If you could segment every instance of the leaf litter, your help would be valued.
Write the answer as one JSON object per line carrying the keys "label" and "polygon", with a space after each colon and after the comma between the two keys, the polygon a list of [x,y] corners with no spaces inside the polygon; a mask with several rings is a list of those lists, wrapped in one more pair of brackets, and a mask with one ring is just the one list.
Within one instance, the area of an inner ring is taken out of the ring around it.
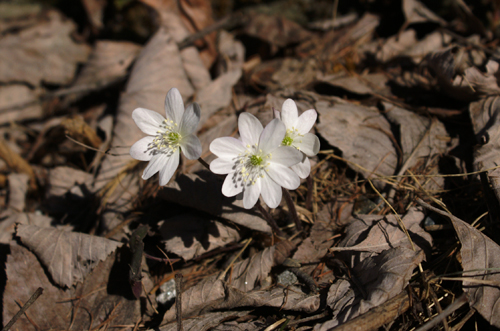
{"label": "leaf litter", "polygon": [[[127,2],[82,0],[82,18],[68,11],[58,0],[44,7],[10,4],[0,18],[0,48],[5,59],[0,66],[0,250],[4,252],[2,280],[2,322],[5,326],[40,286],[45,291],[15,323],[13,329],[64,329],[177,330],[178,311],[173,301],[180,300],[184,330],[328,329],[361,323],[366,329],[409,330],[439,322],[444,330],[500,327],[497,308],[500,190],[498,163],[498,69],[495,22],[484,24],[485,17],[495,21],[495,7],[487,2],[470,7],[458,0],[455,6],[410,0],[381,4],[378,8],[343,3],[335,10],[332,3],[319,1],[316,8],[304,3],[302,17],[292,16],[282,1],[260,2],[160,1]],[[249,111],[266,126],[288,98],[294,99],[300,113],[313,108],[319,113],[313,131],[321,138],[321,152],[311,159],[311,175],[291,195],[304,229],[299,233],[285,201],[275,209],[245,210],[240,199],[221,195],[222,178],[207,171],[195,160],[185,160],[167,187],[158,187],[157,179],[141,180],[143,165],[131,159],[127,151],[142,135],[130,116],[137,106],[163,113],[165,93],[174,86],[179,89],[186,105],[196,101],[202,107],[198,131],[204,161],[214,160],[208,146],[217,137],[238,135],[238,114]],[[180,272],[185,280],[176,287],[177,299],[164,303],[155,300],[159,286],[172,280]],[[266,219],[273,218],[283,233],[273,233]],[[134,235],[136,229],[146,229],[137,244]],[[464,293],[468,305],[456,307]],[[283,278],[293,273],[296,281],[288,283]],[[135,26],[118,24],[124,17]],[[393,20],[403,12],[404,20]],[[379,311],[377,320],[369,313]]]}

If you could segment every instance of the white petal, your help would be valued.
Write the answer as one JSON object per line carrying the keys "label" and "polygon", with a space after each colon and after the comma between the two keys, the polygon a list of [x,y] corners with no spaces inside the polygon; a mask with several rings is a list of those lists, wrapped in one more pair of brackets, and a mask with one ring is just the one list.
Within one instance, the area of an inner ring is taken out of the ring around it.
{"label": "white petal", "polygon": [[191,160],[196,159],[197,159],[201,156],[202,148],[200,141],[195,135],[191,134],[188,135],[182,138],[179,143],[181,147],[181,149],[186,158]]}
{"label": "white petal", "polygon": [[280,185],[275,182],[268,176],[264,176],[264,178],[261,178],[262,185],[261,190],[262,197],[265,203],[271,208],[276,208],[280,204],[282,197],[282,190]]}
{"label": "white petal", "polygon": [[171,88],[168,92],[165,101],[165,108],[166,116],[168,120],[172,120],[176,123],[180,124],[184,111],[184,105],[181,94],[177,88]]}
{"label": "white petal", "polygon": [[174,152],[173,153],[173,154],[167,158],[166,162],[162,168],[160,169],[159,178],[159,185],[162,186],[167,185],[170,180],[175,172],[179,164],[179,156],[180,154],[178,150]]}
{"label": "white petal", "polygon": [[229,159],[217,158],[210,163],[210,169],[213,173],[220,174],[228,174],[235,171],[235,162]]}
{"label": "white petal", "polygon": [[161,153],[154,156],[153,157],[144,171],[142,177],[145,181],[151,177],[155,174],[166,164],[168,157],[165,153]]}
{"label": "white petal", "polygon": [[294,139],[293,146],[299,148],[301,152],[310,157],[315,156],[319,151],[320,147],[320,143],[319,138],[315,135],[311,133],[307,133],[302,137],[298,137]]}
{"label": "white petal", "polygon": [[289,168],[277,163],[271,163],[266,169],[267,174],[278,184],[283,187],[287,189],[291,189],[292,190],[297,188],[300,184],[300,180],[297,174]]}
{"label": "white petal", "polygon": [[217,138],[213,140],[209,147],[211,152],[218,157],[223,158],[231,159],[237,156],[238,154],[247,151],[243,144],[243,142],[235,138],[231,137],[220,137],[222,138]]}
{"label": "white petal", "polygon": [[273,119],[266,127],[262,132],[259,139],[259,148],[266,154],[278,148],[281,144],[285,136],[286,132],[286,128],[284,124],[278,119]]}
{"label": "white petal", "polygon": [[184,113],[180,123],[179,124],[179,132],[183,135],[187,135],[196,132],[196,129],[200,120],[200,111],[201,113],[200,107],[197,103],[193,103],[188,106]]}
{"label": "white petal", "polygon": [[286,146],[281,146],[273,151],[269,160],[269,162],[278,163],[286,167],[289,167],[298,163],[302,161],[303,157],[303,154],[295,148]]}
{"label": "white petal", "polygon": [[286,99],[282,106],[281,117],[281,118],[287,129],[291,129],[292,127],[296,127],[298,119],[298,111],[297,107],[295,103],[292,99]]}
{"label": "white petal", "polygon": [[259,198],[261,191],[261,180],[257,179],[254,185],[246,185],[243,194],[243,205],[245,209],[249,209],[253,207],[257,202]]}
{"label": "white petal", "polygon": [[239,116],[238,123],[240,136],[242,140],[245,145],[249,144],[251,145],[255,144],[259,142],[259,138],[263,130],[263,126],[257,118],[251,114],[246,112],[244,112]]}
{"label": "white petal", "polygon": [[281,119],[281,114],[279,110],[274,109],[274,106],[273,109],[274,118]]}
{"label": "white petal", "polygon": [[224,196],[228,197],[232,197],[242,192],[243,188],[241,184],[241,182],[238,182],[233,179],[233,174],[235,173],[231,173],[226,176],[222,188],[222,192]]}
{"label": "white petal", "polygon": [[161,115],[155,111],[143,108],[137,108],[132,112],[132,117],[136,124],[140,129],[140,130],[149,135],[156,135],[159,129],[159,125],[162,123],[165,118]]}
{"label": "white petal", "polygon": [[148,149],[148,145],[154,140],[154,136],[148,136],[141,139],[132,145],[129,152],[131,156],[135,159],[142,161],[149,161],[153,157],[152,152],[147,150]]}
{"label": "white petal", "polygon": [[317,113],[314,109],[310,109],[302,113],[298,119],[298,124],[297,122],[296,129],[297,129],[299,134],[305,134],[309,132],[311,130],[315,123],[317,118]]}
{"label": "white petal", "polygon": [[291,168],[300,178],[304,179],[308,177],[310,173],[311,168],[310,161],[306,156],[303,161],[291,167]]}

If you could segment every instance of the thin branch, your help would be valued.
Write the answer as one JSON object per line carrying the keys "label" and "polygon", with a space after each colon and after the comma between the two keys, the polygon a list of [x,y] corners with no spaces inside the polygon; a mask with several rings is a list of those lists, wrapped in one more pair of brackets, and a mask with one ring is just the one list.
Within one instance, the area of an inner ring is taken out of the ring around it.
{"label": "thin branch", "polygon": [[38,298],[43,292],[43,288],[39,287],[33,294],[30,298],[21,308],[13,317],[9,322],[2,330],[3,331],[8,331],[14,324]]}

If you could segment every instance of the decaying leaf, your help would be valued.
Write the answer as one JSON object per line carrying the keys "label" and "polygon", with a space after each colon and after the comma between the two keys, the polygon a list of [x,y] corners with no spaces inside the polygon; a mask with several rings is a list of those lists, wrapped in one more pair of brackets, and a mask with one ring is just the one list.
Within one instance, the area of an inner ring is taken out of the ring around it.
{"label": "decaying leaf", "polygon": [[12,173],[8,175],[9,189],[9,208],[18,212],[24,211],[25,205],[26,196],[29,186],[29,176],[26,174],[20,174]]}
{"label": "decaying leaf", "polygon": [[352,271],[352,277],[356,277],[359,284],[366,293],[366,298],[349,280],[343,279],[337,280],[330,288],[327,299],[327,303],[333,311],[333,319],[324,323],[316,325],[314,329],[318,331],[329,330],[334,327],[344,323],[366,312],[370,309],[383,303],[397,295],[405,288],[409,281],[415,268],[423,259],[424,255],[423,251],[417,252],[401,247],[387,249],[376,256],[369,257],[355,265]]}
{"label": "decaying leaf", "polygon": [[[210,313],[205,314],[201,316],[197,316],[192,318],[183,319],[182,324],[184,331],[195,331],[211,329],[211,330],[229,319],[235,319],[241,316],[244,316],[252,312],[248,310],[244,311],[230,311]],[[177,331],[178,327],[177,322],[173,322],[159,328],[159,331]]]}
{"label": "decaying leaf", "polygon": [[56,197],[60,197],[69,192],[80,197],[84,197],[84,191],[90,189],[93,178],[93,175],[83,171],[65,166],[58,166],[60,167],[55,167],[49,170],[46,196],[47,198]]}
{"label": "decaying leaf", "polygon": [[[183,316],[187,317],[210,311],[225,304],[229,297],[229,292],[233,289],[243,292],[249,292],[259,285],[258,282],[266,277],[274,266],[281,264],[289,255],[294,246],[290,241],[282,241],[274,246],[269,247],[249,258],[234,264],[231,272],[227,274],[222,273],[208,277],[198,284],[190,288],[182,293],[182,308]],[[175,307],[173,307],[164,315],[164,321],[172,321],[175,317]],[[231,289],[228,289],[227,284],[231,285]],[[233,301],[235,306],[238,302]],[[230,308],[228,303],[225,307]],[[226,281],[223,277],[227,277]]]}
{"label": "decaying leaf", "polygon": [[172,252],[180,256],[186,261],[212,250],[240,240],[240,233],[234,228],[226,225],[216,220],[207,220],[206,217],[202,217],[192,214],[183,214],[164,221],[160,229],[167,251]]}
{"label": "decaying leaf", "polygon": [[[401,247],[409,249],[412,249],[412,245],[398,223],[396,216],[392,215],[381,216],[373,215],[356,215],[346,229],[346,235],[339,245],[330,249],[332,252],[343,252],[342,254],[336,253],[345,260],[350,262],[352,266],[370,256],[373,256],[391,248]],[[402,221],[406,228],[415,246],[418,251],[423,250],[428,253],[432,245],[432,238],[420,225],[425,216],[422,210],[417,208],[412,208],[402,217]],[[358,253],[349,253],[351,252],[360,252]]]}
{"label": "decaying leaf", "polygon": [[389,95],[389,90],[386,85],[389,80],[388,76],[383,74],[375,73],[373,74],[369,74],[344,77],[339,77],[336,75],[323,75],[317,79],[320,82],[327,83],[330,85],[341,88],[350,92],[363,95],[364,94],[368,94]]}
{"label": "decaying leaf", "polygon": [[11,241],[10,248],[11,252],[8,256],[6,266],[7,282],[3,298],[3,320],[8,321],[18,312],[19,306],[25,303],[38,287],[44,288],[43,293],[29,309],[27,314],[29,318],[24,315],[16,322],[15,327],[20,330],[30,330],[34,329],[32,321],[43,330],[56,329],[68,329],[69,325],[78,330],[87,330],[96,328],[100,325],[116,326],[121,325],[134,325],[140,318],[140,301],[127,299],[131,296],[123,289],[127,289],[127,263],[122,261],[113,254],[98,265],[94,271],[86,277],[83,284],[79,284],[76,288],[64,289],[54,286],[34,254],[27,249]]}
{"label": "decaying leaf", "polygon": [[386,119],[375,109],[343,102],[331,104],[325,101],[318,101],[315,106],[319,114],[319,123],[317,127],[319,134],[327,140],[329,144],[338,148],[342,151],[342,156],[349,162],[349,166],[358,171],[368,178],[374,172],[381,175],[393,175],[397,165],[397,158],[393,143],[391,140],[391,130],[390,125]]}
{"label": "decaying leaf", "polygon": [[[4,211],[0,216],[2,218],[0,224],[0,244],[8,244],[13,239],[13,235],[15,232],[17,224],[34,225],[41,227],[50,227],[54,221],[54,219],[50,217],[41,214],[35,213],[11,213],[9,211]],[[9,212],[9,214],[6,215],[6,212]]]}
{"label": "decaying leaf", "polygon": [[79,115],[64,119],[61,123],[65,130],[65,133],[74,139],[82,143],[93,147],[98,149],[101,145],[102,141],[94,129],[93,129],[84,121],[82,116],[77,116]]}
{"label": "decaying leaf", "polygon": [[75,31],[76,27],[74,23],[64,19],[59,12],[52,10],[47,12],[45,16],[37,25],[28,27],[20,31],[3,35],[0,39],[0,82],[6,83],[13,82],[26,82],[32,85],[36,86],[42,82],[53,84],[66,84],[70,83],[75,73],[77,64],[86,60],[90,52],[90,47],[83,44],[76,44],[71,38],[71,34]]}
{"label": "decaying leaf", "polygon": [[0,136],[0,159],[3,159],[9,168],[19,173],[23,173],[28,175],[30,179],[30,189],[34,189],[37,187],[36,182],[35,174],[30,164],[23,158],[17,153],[10,148],[4,139]]}
{"label": "decaying leaf", "polygon": [[447,23],[443,19],[438,16],[433,12],[427,8],[424,4],[417,0],[403,0],[402,3],[403,10],[406,20],[406,24],[420,23],[425,22],[434,22],[444,25]]}
{"label": "decaying leaf", "polygon": [[333,227],[320,221],[316,221],[313,225],[311,229],[310,235],[303,241],[297,249],[292,258],[298,260],[302,263],[316,262],[317,261],[324,257],[328,250],[333,244],[333,240],[331,238],[334,233]]}
{"label": "decaying leaf", "polygon": [[467,296],[470,306],[477,310],[490,324],[496,327],[500,327],[500,308],[497,303],[500,299],[500,289],[498,285],[500,282],[500,274],[496,271],[488,271],[489,268],[497,268],[500,264],[500,246],[478,230],[455,216],[425,203],[422,201],[418,202],[426,208],[450,219],[462,246],[460,250],[461,256],[461,263],[464,271],[463,277],[470,278],[470,281],[463,280],[463,289]]}
{"label": "decaying leaf", "polygon": [[63,287],[70,287],[79,282],[82,282],[87,274],[101,261],[107,258],[108,255],[122,245],[120,243],[100,237],[93,236],[85,234],[59,230],[52,228],[43,228],[33,225],[24,225],[20,224],[17,228],[16,234],[20,237],[22,242],[33,251],[47,268],[55,283]]}
{"label": "decaying leaf", "polygon": [[221,192],[222,178],[207,171],[204,171],[197,174],[190,174],[179,176],[176,181],[171,181],[159,194],[161,198],[188,207],[202,211],[214,216],[223,218],[240,225],[256,230],[270,233],[271,229],[265,220],[256,212],[252,210],[247,210],[243,208],[242,200],[235,200],[235,198],[228,198],[223,196]]}
{"label": "decaying leaf", "polygon": [[13,84],[11,85],[0,86],[0,124],[38,118],[42,116],[43,114],[42,108],[37,98],[36,92],[24,85],[18,84]]}

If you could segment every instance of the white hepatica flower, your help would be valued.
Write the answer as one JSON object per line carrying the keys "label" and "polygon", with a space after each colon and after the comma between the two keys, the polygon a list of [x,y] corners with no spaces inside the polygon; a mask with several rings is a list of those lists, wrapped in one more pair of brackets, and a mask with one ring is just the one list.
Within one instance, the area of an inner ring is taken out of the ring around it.
{"label": "white hepatica flower", "polygon": [[314,109],[310,109],[304,112],[299,117],[297,107],[295,103],[292,99],[287,99],[283,104],[281,113],[275,110],[275,117],[282,120],[286,128],[286,135],[282,142],[282,146],[289,146],[294,147],[303,153],[303,157],[301,162],[291,167],[292,170],[295,171],[300,178],[307,178],[309,175],[311,167],[308,157],[315,156],[319,151],[320,145],[319,138],[315,135],[309,132],[315,124],[318,115]]}
{"label": "white hepatica flower", "polygon": [[135,143],[130,149],[130,155],[135,159],[143,161],[150,161],[143,173],[142,178],[147,180],[159,171],[159,182],[160,186],[166,185],[173,175],[179,164],[180,149],[188,159],[199,159],[202,149],[199,139],[193,134],[196,130],[200,117],[200,108],[198,104],[194,103],[190,105],[184,111],[184,104],[180,92],[175,88],[171,88],[167,94],[165,101],[165,105],[166,119],[157,112],[143,108],[138,108],[133,111],[132,117],[139,128],[148,135]]}
{"label": "white hepatica flower", "polygon": [[242,113],[238,120],[240,139],[229,137],[217,138],[210,144],[210,151],[219,157],[210,163],[210,169],[216,174],[228,174],[223,184],[222,192],[226,197],[231,197],[243,192],[243,202],[244,208],[248,209],[253,207],[261,194],[265,203],[272,208],[276,208],[281,201],[282,195],[281,187],[289,189],[296,189],[300,183],[299,177],[289,167],[302,161],[302,154],[292,147],[279,146],[284,137],[286,129],[283,123],[277,119],[270,122],[264,130],[258,119],[249,113]]}

